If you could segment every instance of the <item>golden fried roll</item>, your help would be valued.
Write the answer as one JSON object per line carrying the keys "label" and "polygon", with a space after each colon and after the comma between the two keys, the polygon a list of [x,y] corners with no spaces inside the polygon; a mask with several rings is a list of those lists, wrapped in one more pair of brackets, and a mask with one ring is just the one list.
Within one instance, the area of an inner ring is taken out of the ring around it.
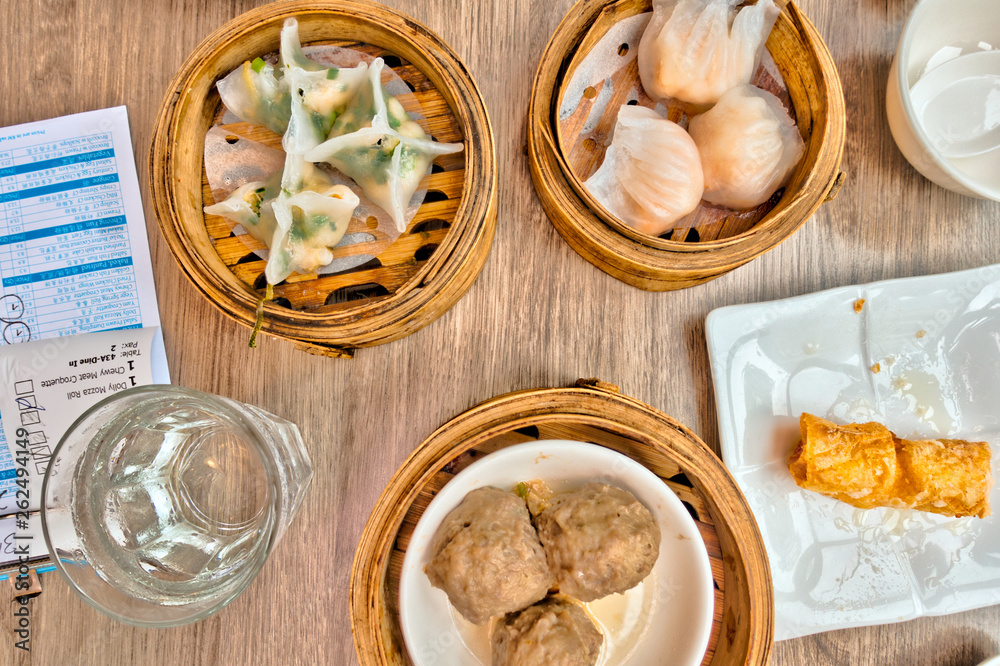
{"label": "golden fried roll", "polygon": [[880,506],[914,509],[957,517],[969,516],[986,517],[990,512],[988,497],[992,482],[990,446],[986,443],[950,439],[914,441],[897,438],[887,427],[875,422],[841,426],[804,412],[800,418],[801,440],[787,460],[789,470],[799,486],[864,509]]}

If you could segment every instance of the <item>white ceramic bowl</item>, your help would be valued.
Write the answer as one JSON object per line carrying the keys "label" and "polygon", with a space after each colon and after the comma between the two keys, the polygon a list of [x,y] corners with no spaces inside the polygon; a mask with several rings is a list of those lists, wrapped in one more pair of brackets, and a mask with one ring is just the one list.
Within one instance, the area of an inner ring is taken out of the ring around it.
{"label": "white ceramic bowl", "polygon": [[570,491],[592,480],[613,484],[632,492],[659,521],[662,536],[659,556],[651,574],[632,590],[587,604],[592,615],[603,627],[606,643],[598,666],[625,664],[696,666],[701,663],[709,641],[714,609],[714,588],[706,548],[695,523],[682,503],[663,481],[639,463],[615,451],[597,445],[557,440],[546,440],[512,446],[486,456],[458,474],[436,496],[419,520],[407,549],[400,580],[400,619],[403,636],[411,659],[418,666],[445,664],[452,666],[487,666],[490,662],[487,628],[471,625],[452,608],[444,592],[432,587],[423,569],[430,557],[429,546],[440,523],[471,489],[489,485],[511,490],[518,482],[543,479],[554,492]]}
{"label": "white ceramic bowl", "polygon": [[1000,48],[1000,3],[995,0],[920,0],[905,23],[890,72],[886,98],[887,114],[892,135],[904,156],[921,174],[942,187],[962,194],[1000,201],[1000,152],[996,151],[971,157],[947,159],[933,146],[920,124],[909,94],[911,88],[921,75],[931,57],[944,47],[965,43],[985,42]]}

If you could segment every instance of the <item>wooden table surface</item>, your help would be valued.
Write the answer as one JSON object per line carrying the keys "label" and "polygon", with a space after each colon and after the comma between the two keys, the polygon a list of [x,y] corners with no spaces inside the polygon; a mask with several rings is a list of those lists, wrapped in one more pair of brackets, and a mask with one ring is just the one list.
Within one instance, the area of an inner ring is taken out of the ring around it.
{"label": "wooden table surface", "polygon": [[[454,309],[416,334],[388,345],[361,350],[352,361],[322,358],[296,351],[290,343],[266,337],[256,351],[246,348],[248,331],[227,319],[189,284],[166,247],[153,214],[146,165],[155,116],[170,78],[200,41],[220,25],[258,3],[250,1],[1,0],[0,127],[121,104],[128,106],[168,357],[174,383],[253,403],[299,424],[314,463],[315,477],[301,511],[254,584],[222,613],[192,626],[167,630],[138,629],[113,622],[85,605],[55,573],[42,575],[43,594],[31,602],[31,655],[14,648],[12,604],[1,607],[0,664],[203,664],[356,663],[348,613],[348,582],[354,551],[371,509],[397,467],[435,428],[477,403],[512,390],[569,385],[579,377],[599,377],[683,422],[718,451],[718,427],[705,341],[705,316],[716,307],[796,296],[836,286],[983,266],[1000,261],[1000,204],[959,196],[933,185],[908,165],[892,141],[884,112],[886,79],[902,23],[916,0],[801,0],[800,6],[825,38],[841,73],[847,104],[846,186],[789,240],[750,264],[707,284],[679,292],[649,294],[621,283],[588,264],[557,235],[534,194],[524,153],[526,112],[532,79],[544,45],[573,0],[386,0],[438,33],[465,61],[482,90],[495,130],[499,167],[499,218],[495,244],[480,278]],[[970,666],[1000,651],[1000,606],[944,617],[832,632],[774,645],[773,665],[821,664]],[[5,602],[13,591],[3,583]]]}

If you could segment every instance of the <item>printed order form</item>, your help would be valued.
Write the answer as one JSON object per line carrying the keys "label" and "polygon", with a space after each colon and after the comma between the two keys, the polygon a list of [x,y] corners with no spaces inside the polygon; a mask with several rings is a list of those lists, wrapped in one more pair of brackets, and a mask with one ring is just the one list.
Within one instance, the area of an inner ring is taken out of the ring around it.
{"label": "printed order form", "polygon": [[[126,109],[122,106],[0,129],[0,345],[93,332],[160,326],[145,225]],[[10,449],[0,427],[0,515],[14,512],[7,499],[14,495],[16,471]],[[158,329],[154,346],[154,381],[169,383],[162,338]],[[32,458],[42,468],[58,441],[33,443]]]}

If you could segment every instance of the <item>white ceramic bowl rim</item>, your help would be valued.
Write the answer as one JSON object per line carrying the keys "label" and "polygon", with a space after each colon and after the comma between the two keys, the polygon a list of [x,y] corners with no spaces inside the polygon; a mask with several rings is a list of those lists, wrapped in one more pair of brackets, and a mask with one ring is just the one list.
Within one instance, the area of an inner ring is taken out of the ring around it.
{"label": "white ceramic bowl rim", "polygon": [[910,96],[910,83],[908,79],[908,56],[913,37],[913,27],[918,25],[932,3],[941,0],[919,0],[905,22],[901,35],[898,49],[896,73],[902,106],[910,124],[923,147],[931,157],[936,165],[952,178],[966,188],[980,196],[995,200],[1000,200],[1000,189],[986,186],[953,166],[943,154],[937,150],[924,130],[921,122],[916,116]]}
{"label": "white ceramic bowl rim", "polygon": [[[431,539],[442,519],[474,488],[486,485],[501,485],[531,478],[546,478],[557,492],[566,482],[575,487],[585,481],[599,480],[628,489],[654,512],[663,530],[665,521],[684,538],[672,539],[664,533],[659,558],[655,570],[684,571],[683,589],[664,588],[672,595],[683,590],[684,595],[673,602],[654,601],[651,623],[677,621],[676,612],[685,615],[684,634],[672,634],[669,627],[655,634],[660,638],[647,647],[661,650],[658,663],[700,663],[710,640],[715,604],[711,568],[708,553],[694,520],[675,493],[660,478],[639,462],[612,449],[589,443],[564,440],[538,440],[510,446],[490,454],[475,462],[451,479],[426,508],[411,537],[401,572],[399,604],[402,634],[414,663],[432,664],[443,655],[437,648],[450,628],[437,622],[446,614],[433,612],[432,604],[448,605],[440,591],[433,592],[437,597],[424,596],[431,588],[422,571]],[[481,663],[470,654],[460,662],[464,664]],[[427,632],[435,639],[430,644],[425,640]],[[433,654],[424,658],[429,645]],[[671,641],[665,645],[654,645],[664,640]],[[406,612],[419,607],[420,613]]]}

